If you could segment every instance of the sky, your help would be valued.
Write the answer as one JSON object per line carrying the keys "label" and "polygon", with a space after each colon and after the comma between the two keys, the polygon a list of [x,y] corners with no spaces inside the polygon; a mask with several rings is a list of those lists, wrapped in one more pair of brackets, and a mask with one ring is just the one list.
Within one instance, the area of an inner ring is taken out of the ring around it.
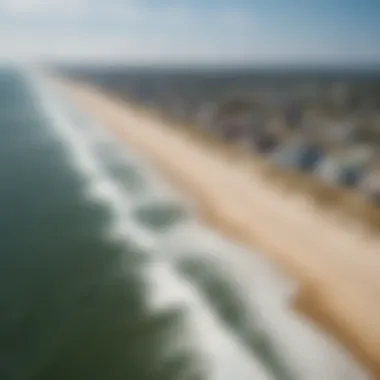
{"label": "sky", "polygon": [[319,64],[350,65],[380,65],[380,0],[170,0],[0,0],[0,59],[37,60],[45,59],[84,62],[111,62],[137,64],[208,64],[214,65]]}

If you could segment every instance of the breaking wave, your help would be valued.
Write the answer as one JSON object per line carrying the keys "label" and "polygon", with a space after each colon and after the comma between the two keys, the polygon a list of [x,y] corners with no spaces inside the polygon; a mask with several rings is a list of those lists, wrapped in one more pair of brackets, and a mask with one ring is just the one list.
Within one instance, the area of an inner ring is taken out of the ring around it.
{"label": "breaking wave", "polygon": [[332,379],[365,379],[369,378],[338,345],[292,312],[289,302],[297,286],[284,277],[257,252],[249,252],[225,239],[201,224],[196,217],[196,207],[171,188],[140,158],[125,145],[109,136],[105,130],[83,114],[62,94],[57,92],[43,77],[27,75],[21,79],[31,95],[20,91],[34,111],[34,118],[11,118],[12,122],[2,123],[0,143],[2,185],[0,189],[1,229],[1,257],[0,372],[1,379],[108,379],[208,379],[212,380],[249,379]]}

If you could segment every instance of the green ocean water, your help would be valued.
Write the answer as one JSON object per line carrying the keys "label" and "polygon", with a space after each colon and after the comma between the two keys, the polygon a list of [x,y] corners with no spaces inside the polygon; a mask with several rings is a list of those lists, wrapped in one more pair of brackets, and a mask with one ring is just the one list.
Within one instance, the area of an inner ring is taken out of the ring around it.
{"label": "green ocean water", "polygon": [[0,69],[0,82],[0,379],[9,380],[131,380],[210,379],[221,380],[240,379],[364,379],[369,377],[339,350],[288,311],[288,284],[261,260],[245,253],[197,225],[190,207],[159,185],[159,179],[145,163],[111,138],[37,78],[9,69]]}

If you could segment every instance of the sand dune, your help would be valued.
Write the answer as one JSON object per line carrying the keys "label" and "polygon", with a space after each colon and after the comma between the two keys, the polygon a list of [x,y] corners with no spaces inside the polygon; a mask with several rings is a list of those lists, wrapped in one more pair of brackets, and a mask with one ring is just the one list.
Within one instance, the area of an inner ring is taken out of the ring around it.
{"label": "sand dune", "polygon": [[159,170],[197,202],[204,220],[232,238],[254,249],[259,249],[301,283],[301,291],[295,303],[298,308],[305,312],[344,342],[361,361],[372,369],[376,377],[380,377],[380,238],[369,237],[353,226],[342,225],[322,211],[317,212],[306,198],[290,196],[281,192],[262,175],[260,168],[231,160],[210,148],[191,139],[180,130],[174,131],[162,122],[145,113],[138,111],[130,105],[89,87],[72,83],[57,82],[70,96],[96,119],[100,121],[129,145],[133,150],[149,159]]}

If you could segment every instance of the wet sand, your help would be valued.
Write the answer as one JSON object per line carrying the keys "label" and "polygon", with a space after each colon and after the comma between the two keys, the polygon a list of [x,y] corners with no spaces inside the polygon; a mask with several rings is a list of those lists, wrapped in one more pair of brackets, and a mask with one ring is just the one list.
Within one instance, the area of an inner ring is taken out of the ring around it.
{"label": "wet sand", "polygon": [[132,150],[145,157],[164,175],[197,203],[204,220],[226,235],[246,246],[263,252],[286,272],[299,281],[301,290],[295,302],[295,306],[337,337],[366,365],[374,372],[376,378],[380,378],[380,238],[369,237],[353,226],[342,225],[323,211],[317,212],[306,198],[284,194],[266,179],[261,170],[243,162],[237,162],[188,136],[180,129],[174,130],[163,122],[149,114],[140,111],[128,104],[92,88],[77,84],[59,82],[60,86],[85,110],[128,144]]}

